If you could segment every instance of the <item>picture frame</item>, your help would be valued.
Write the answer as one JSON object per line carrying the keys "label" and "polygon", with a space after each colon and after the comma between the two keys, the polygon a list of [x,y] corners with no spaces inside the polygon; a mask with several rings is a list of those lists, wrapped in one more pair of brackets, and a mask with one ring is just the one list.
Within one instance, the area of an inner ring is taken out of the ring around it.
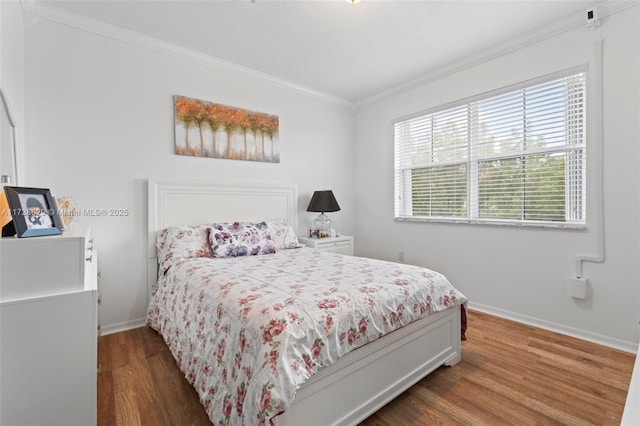
{"label": "picture frame", "polygon": [[253,111],[241,108],[178,95],[174,95],[174,126],[175,154],[196,157],[265,162],[272,163],[280,163],[279,135],[280,123],[277,115]]}
{"label": "picture frame", "polygon": [[55,201],[52,196],[49,189],[39,188],[5,186],[4,189],[17,237],[21,238],[38,236],[57,235],[62,233],[63,228],[61,219],[58,214]]}

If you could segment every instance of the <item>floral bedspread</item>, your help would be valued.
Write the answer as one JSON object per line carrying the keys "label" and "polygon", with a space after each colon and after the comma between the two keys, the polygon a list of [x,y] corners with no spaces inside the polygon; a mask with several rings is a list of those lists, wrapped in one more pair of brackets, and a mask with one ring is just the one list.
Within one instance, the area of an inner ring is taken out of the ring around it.
{"label": "floral bedspread", "polygon": [[265,424],[272,417],[286,410],[293,400],[298,387],[322,367],[330,364],[348,352],[423,316],[459,305],[467,300],[440,274],[424,268],[301,248],[280,251],[275,254],[224,259],[198,258],[177,260],[158,283],[148,309],[148,324],[161,333],[186,377],[196,390],[213,424]]}

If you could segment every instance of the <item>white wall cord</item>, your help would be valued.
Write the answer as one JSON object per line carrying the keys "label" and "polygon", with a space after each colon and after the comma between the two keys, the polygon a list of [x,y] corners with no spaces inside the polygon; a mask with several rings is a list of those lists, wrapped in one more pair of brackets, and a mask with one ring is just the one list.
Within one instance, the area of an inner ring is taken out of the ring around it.
{"label": "white wall cord", "polygon": [[594,183],[596,187],[592,194],[597,200],[597,206],[595,214],[597,218],[598,229],[596,230],[597,236],[597,247],[598,253],[594,256],[580,255],[576,256],[576,278],[582,278],[583,274],[583,262],[603,263],[605,259],[605,229],[604,158],[604,135],[603,124],[604,120],[603,107],[604,100],[603,95],[603,66],[602,61],[603,51],[603,44],[602,29],[598,29],[598,38],[594,44],[594,53],[595,61],[593,69],[592,80],[595,84],[591,84],[595,90],[594,97],[595,102],[590,103],[595,112],[591,115],[593,123],[592,131],[593,139],[598,141],[596,152],[590,152],[589,157],[598,159],[594,163],[596,167]]}

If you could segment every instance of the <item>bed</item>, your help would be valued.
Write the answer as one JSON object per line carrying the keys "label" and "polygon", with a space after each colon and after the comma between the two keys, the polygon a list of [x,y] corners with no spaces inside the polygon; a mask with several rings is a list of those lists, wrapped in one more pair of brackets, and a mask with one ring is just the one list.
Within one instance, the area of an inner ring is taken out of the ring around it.
{"label": "bed", "polygon": [[[289,229],[297,230],[298,203],[297,188],[291,185],[191,183],[149,181],[149,306],[148,323],[163,336],[185,376],[194,387],[214,423],[272,423],[277,425],[354,424],[362,420],[441,365],[453,365],[459,361],[461,346],[461,304],[467,300],[438,273],[421,268],[322,252],[306,248],[290,248],[261,256],[211,258],[205,246],[201,255],[187,258],[167,256],[157,250],[156,243],[170,237],[160,233],[170,227],[171,232],[198,229],[196,240],[204,235],[213,238],[217,228],[201,232],[206,224],[263,223],[263,219],[280,218]],[[375,283],[384,278],[394,281],[392,303],[377,298]],[[438,296],[412,293],[413,276],[431,278],[429,286]],[[344,291],[341,281],[360,280],[351,293]],[[256,354],[245,354],[244,345],[262,349]],[[357,315],[345,315],[339,305],[357,310]],[[370,317],[368,308],[375,305],[381,311]],[[242,350],[229,346],[230,341],[241,342]],[[215,251],[222,245],[209,240]],[[248,327],[259,320],[264,321],[254,328]],[[289,339],[298,346],[282,343]]]}

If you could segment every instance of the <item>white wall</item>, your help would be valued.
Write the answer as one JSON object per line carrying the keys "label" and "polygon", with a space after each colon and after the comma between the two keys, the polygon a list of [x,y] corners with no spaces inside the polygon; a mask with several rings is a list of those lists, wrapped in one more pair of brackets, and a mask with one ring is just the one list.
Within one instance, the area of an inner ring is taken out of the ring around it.
{"label": "white wall", "polygon": [[[639,286],[639,177],[638,87],[639,61],[638,6],[604,18],[599,32],[579,27],[469,68],[362,107],[356,116],[356,253],[362,255],[398,261],[398,251],[405,251],[406,262],[426,266],[444,273],[478,308],[542,326],[632,350],[640,336],[638,321],[640,315]],[[393,221],[393,137],[391,121],[396,118],[577,65],[590,64],[588,151],[588,227],[585,231],[436,223],[401,223]],[[568,279],[575,274],[575,256],[580,255],[595,255],[599,253],[600,217],[597,206],[601,201],[598,191],[598,169],[604,165],[604,198],[606,261],[600,264],[588,263],[584,264],[584,276],[590,280],[592,293],[588,300],[578,301],[568,296],[565,289]],[[598,63],[595,45],[601,36],[603,40],[603,120],[597,120],[598,99],[593,79]],[[598,137],[597,126],[602,121],[604,140]]]}
{"label": "white wall", "polygon": [[[17,127],[16,132],[16,144],[18,160],[18,172],[19,178],[23,178],[23,140],[25,119],[24,114],[24,31],[22,6],[18,0],[0,1],[0,86],[9,104],[12,116]],[[3,156],[2,163],[3,167],[8,164],[5,157],[14,155],[6,139],[10,134],[10,130],[2,128],[0,132],[3,138],[0,150],[0,156]],[[2,169],[2,174],[10,173],[10,169]],[[13,184],[21,181],[14,176]]]}
{"label": "white wall", "polygon": [[[113,326],[145,317],[147,302],[146,277],[147,200],[146,180],[150,178],[207,181],[277,182],[298,184],[301,211],[300,230],[304,229],[304,211],[314,189],[333,189],[343,211],[332,214],[336,228],[343,233],[353,233],[353,115],[346,107],[235,74],[39,18],[26,24],[26,115],[28,130],[26,137],[26,178],[28,186],[49,187],[54,195],[71,195],[79,208],[127,208],[131,214],[127,217],[89,218],[99,253],[100,285],[104,300],[100,312],[102,326]],[[173,97],[174,93],[186,96],[277,115],[280,119],[280,164],[178,156],[173,154]]]}

